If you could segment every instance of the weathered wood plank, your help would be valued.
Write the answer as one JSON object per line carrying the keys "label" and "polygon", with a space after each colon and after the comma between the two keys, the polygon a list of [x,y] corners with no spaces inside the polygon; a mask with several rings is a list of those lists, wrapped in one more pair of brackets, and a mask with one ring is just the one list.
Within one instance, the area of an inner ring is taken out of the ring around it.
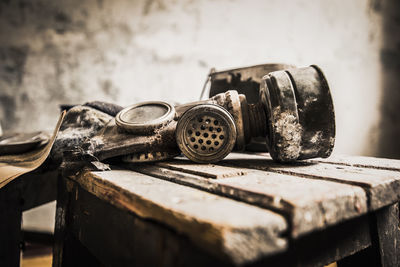
{"label": "weathered wood plank", "polygon": [[357,217],[367,212],[367,200],[365,192],[360,188],[354,186],[325,181],[313,180],[274,173],[257,171],[253,171],[244,179],[240,177],[230,178],[218,181],[218,186],[225,192],[229,191],[236,196],[246,193],[258,195],[263,202],[270,198],[273,202],[266,204],[271,208],[279,208],[288,213],[291,221],[292,229],[291,233],[293,237],[297,237],[306,233],[323,229],[327,227],[352,218]]}
{"label": "weathered wood plank", "polygon": [[370,234],[371,238],[371,246],[360,253],[351,256],[343,259],[338,262],[338,266],[342,267],[353,266],[400,266],[400,239],[399,216],[399,204],[397,203],[378,210],[371,214],[370,215],[370,226],[371,230]]}
{"label": "weathered wood plank", "polygon": [[160,162],[155,164],[161,167],[193,174],[201,176],[208,178],[213,178],[217,179],[220,178],[224,178],[236,176],[241,176],[247,174],[243,170],[235,168],[229,167],[220,166],[213,164],[197,164],[193,162],[186,160],[174,160],[176,161]]}
{"label": "weathered wood plank", "polygon": [[87,172],[77,177],[70,177],[76,181],[86,190],[100,198],[120,208],[134,213],[140,217],[153,220],[167,225],[179,232],[184,234],[203,248],[215,255],[222,255],[231,259],[232,263],[239,264],[249,262],[267,255],[283,251],[287,248],[287,241],[280,236],[288,229],[284,217],[270,211],[188,187],[179,185],[131,171],[118,170],[105,172]]}
{"label": "weathered wood plank", "polygon": [[400,172],[378,169],[366,168],[329,164],[321,163],[317,163],[310,161],[303,161],[289,165],[278,164],[269,159],[258,155],[242,154],[233,154],[225,160],[220,163],[225,166],[236,166],[245,170],[250,169],[255,169],[308,178],[331,181],[359,186],[363,188],[367,192],[370,210],[376,210],[384,206],[392,204],[400,200]]}
{"label": "weathered wood plank", "polygon": [[360,167],[364,168],[379,169],[385,170],[400,171],[400,160],[372,157],[358,156],[338,155],[334,154],[328,158],[324,159],[315,159],[311,161],[332,164],[337,164],[347,166]]}
{"label": "weathered wood plank", "polygon": [[[323,163],[348,166],[364,168],[379,169],[385,170],[400,171],[400,160],[384,158],[380,158],[363,156],[354,156],[337,154],[333,153],[330,157],[326,158],[319,158],[307,160],[302,162],[308,162]],[[268,159],[272,159],[269,153],[261,152],[257,153],[253,153],[253,155]],[[233,157],[237,157],[238,153],[232,153]]]}
{"label": "weathered wood plank", "polygon": [[[198,176],[151,165],[142,165],[140,166],[130,166],[136,171],[167,180],[184,184],[260,206],[278,211],[287,217],[291,226],[291,236],[297,237],[308,232],[326,228],[326,227],[348,219],[356,217],[367,212],[367,200],[366,195],[363,189],[355,186],[332,182],[291,176],[277,173],[255,170],[247,170],[247,175],[221,179],[208,179]],[[179,165],[180,160],[176,160],[172,162],[164,162],[165,166],[169,164]],[[207,170],[211,173],[218,170],[218,166]]]}
{"label": "weathered wood plank", "polygon": [[[328,228],[323,231],[314,232],[295,240],[292,245],[293,251],[293,256],[295,264],[291,265],[280,264],[278,261],[278,266],[298,266],[307,267],[324,266],[344,258],[348,256],[353,255],[371,246],[370,227],[368,214],[350,220],[346,221],[337,225]],[[369,265],[351,265],[354,266],[376,266],[370,263]]]}
{"label": "weathered wood plank", "polygon": [[[100,199],[79,186],[74,186],[72,193],[72,197],[66,216],[74,219],[69,221],[67,237],[70,241],[64,244],[65,255],[63,259],[63,266],[163,266],[168,267],[191,266],[232,266],[231,264],[210,254],[200,248],[186,237],[173,229],[155,221],[143,219],[128,211],[117,208],[106,201]],[[99,263],[93,263],[95,257]]]}

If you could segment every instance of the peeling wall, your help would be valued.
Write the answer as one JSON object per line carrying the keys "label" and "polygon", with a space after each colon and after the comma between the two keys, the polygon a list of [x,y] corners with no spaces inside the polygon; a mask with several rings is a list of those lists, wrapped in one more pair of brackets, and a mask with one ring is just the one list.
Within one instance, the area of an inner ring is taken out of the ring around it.
{"label": "peeling wall", "polygon": [[[399,124],[400,119],[396,117],[392,122],[382,124],[380,116],[381,100],[398,89],[398,82],[392,80],[388,93],[382,89],[384,85],[381,60],[386,57],[381,51],[385,39],[383,35],[383,12],[390,1],[300,0],[286,1],[278,0],[258,1],[220,0],[216,1],[118,0],[78,1],[22,0],[16,1],[1,1],[0,6],[0,118],[3,130],[24,130],[51,129],[57,118],[59,104],[73,104],[93,100],[102,100],[126,105],[145,100],[165,100],[179,102],[197,100],[206,75],[211,67],[219,69],[270,62],[281,62],[299,65],[319,64],[324,71],[332,88],[337,118],[337,135],[336,152],[351,154],[388,155],[380,148],[381,125]],[[390,153],[394,157],[400,157],[400,149],[397,143],[397,153]],[[388,113],[397,112],[398,108],[394,106]],[[393,134],[385,135],[393,139]]]}

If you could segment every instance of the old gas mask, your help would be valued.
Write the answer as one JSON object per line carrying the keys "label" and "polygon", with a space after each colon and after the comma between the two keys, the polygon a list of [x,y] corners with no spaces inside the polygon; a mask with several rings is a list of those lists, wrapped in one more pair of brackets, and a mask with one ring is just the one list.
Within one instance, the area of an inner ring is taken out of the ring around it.
{"label": "old gas mask", "polygon": [[100,160],[120,156],[124,162],[139,162],[156,161],[170,158],[182,153],[194,162],[207,163],[220,161],[233,150],[242,151],[256,137],[265,138],[269,153],[274,160],[284,162],[320,157],[328,157],[332,152],[335,136],[335,124],[332,100],[327,82],[321,70],[316,66],[301,68],[294,68],[271,72],[260,79],[257,99],[249,103],[246,95],[234,90],[219,93],[208,99],[182,105],[174,106],[165,102],[144,102],[125,108],[102,130],[84,144],[83,148]]}

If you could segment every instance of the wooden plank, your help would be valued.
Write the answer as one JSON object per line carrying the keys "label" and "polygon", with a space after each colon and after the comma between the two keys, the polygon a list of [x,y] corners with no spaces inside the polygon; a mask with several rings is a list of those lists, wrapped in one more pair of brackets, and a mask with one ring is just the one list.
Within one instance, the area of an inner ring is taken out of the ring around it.
{"label": "wooden plank", "polygon": [[[348,256],[353,255],[371,246],[370,227],[368,214],[367,214],[328,228],[323,231],[314,232],[295,240],[292,245],[294,251],[292,255],[283,256],[283,259],[276,264],[270,266],[300,266],[305,267],[310,266],[324,266],[337,261]],[[291,256],[294,260],[295,264],[281,264],[282,260]],[[354,266],[376,266],[369,263],[369,265],[351,265]]]}
{"label": "wooden plank", "polygon": [[156,165],[173,170],[182,171],[186,173],[190,173],[208,178],[215,178],[215,179],[231,177],[236,176],[241,176],[247,174],[243,170],[235,168],[229,167],[220,166],[213,164],[196,164],[191,161],[187,160],[174,160],[170,161],[156,163]]}
{"label": "wooden plank", "polygon": [[359,186],[366,190],[368,198],[368,208],[372,211],[399,201],[400,199],[400,172],[378,169],[366,168],[329,164],[321,163],[317,163],[309,161],[302,161],[292,164],[283,165],[272,161],[259,155],[241,154],[233,154],[225,160],[220,163],[225,166],[233,166],[245,169],[255,169],[308,178],[331,181]]}
{"label": "wooden plank", "polygon": [[396,171],[400,171],[400,160],[381,158],[371,157],[359,156],[337,155],[335,154],[325,159],[315,159],[311,161],[324,163],[341,165],[348,166],[367,168],[376,169],[389,170]]}
{"label": "wooden plank", "polygon": [[[247,170],[247,175],[221,179],[207,179],[195,175],[151,165],[144,165],[136,166],[132,165],[131,168],[139,172],[167,180],[192,186],[207,191],[226,196],[263,207],[275,210],[286,216],[291,226],[291,236],[296,237],[312,231],[322,229],[348,219],[356,217],[367,212],[367,200],[366,195],[363,189],[355,186],[327,181],[323,181],[292,176],[271,172],[255,170]],[[215,171],[219,168],[208,169],[209,173]],[[165,165],[170,164],[166,161]]]}
{"label": "wooden plank", "polygon": [[[338,165],[350,166],[355,167],[377,169],[397,171],[400,171],[400,160],[395,159],[381,158],[362,156],[354,156],[337,154],[333,153],[330,157],[326,158],[319,158],[302,161],[305,162],[324,163]],[[269,153],[261,152],[253,153],[253,155],[268,159],[272,159]],[[238,153],[232,153],[237,159]]]}
{"label": "wooden plank", "polygon": [[[65,242],[65,255],[63,259],[63,266],[163,266],[167,267],[192,266],[233,266],[217,258],[203,250],[185,236],[171,228],[152,220],[143,219],[128,211],[120,209],[109,203],[100,199],[79,186],[75,186],[72,193],[71,203],[66,216],[74,219],[69,221],[67,238],[70,242]],[[99,263],[92,263],[94,257]],[[84,247],[88,253],[84,253]]]}
{"label": "wooden plank", "polygon": [[70,178],[79,183],[84,189],[102,199],[122,209],[132,212],[141,218],[150,219],[169,226],[188,237],[204,249],[217,256],[228,257],[234,264],[243,264],[265,256],[283,251],[287,248],[287,240],[280,236],[288,229],[285,219],[276,213],[192,188],[175,184],[135,172],[123,170],[105,172],[86,172],[79,176]]}
{"label": "wooden plank", "polygon": [[370,215],[371,239],[371,246],[360,253],[351,256],[343,259],[338,262],[338,266],[342,267],[353,266],[400,266],[400,239],[399,216],[399,204],[397,203],[383,208]]}
{"label": "wooden plank", "polygon": [[352,218],[357,217],[367,212],[367,200],[365,192],[360,188],[354,186],[325,181],[313,180],[274,173],[257,171],[253,171],[247,175],[245,180],[241,177],[229,178],[219,181],[218,184],[223,192],[231,191],[236,196],[241,195],[245,192],[258,195],[261,201],[265,201],[271,198],[271,202],[266,205],[272,208],[278,208],[288,213],[292,224],[291,235],[296,238],[306,233],[323,229],[327,227]]}

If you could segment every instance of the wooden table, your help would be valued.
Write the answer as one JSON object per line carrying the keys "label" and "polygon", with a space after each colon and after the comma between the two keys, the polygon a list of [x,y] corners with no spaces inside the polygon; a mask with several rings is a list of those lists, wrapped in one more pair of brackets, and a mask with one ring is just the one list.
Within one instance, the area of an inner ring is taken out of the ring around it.
{"label": "wooden table", "polygon": [[39,169],[34,172],[22,175],[5,186],[0,189],[0,266],[19,266],[20,260],[20,250],[22,246],[23,236],[21,226],[22,212],[54,200],[56,199],[58,170],[49,170]]}
{"label": "wooden table", "polygon": [[363,157],[338,156],[323,160],[310,160],[291,165],[276,164],[265,154],[232,154],[216,165],[199,165],[182,158],[153,164],[117,166],[110,171],[98,172],[89,171],[63,178],[60,184],[57,207],[54,258],[54,266],[96,265],[117,266],[227,266],[231,265],[310,266],[319,266],[337,261],[339,266],[372,266],[400,266],[399,202],[400,198],[400,161]]}

